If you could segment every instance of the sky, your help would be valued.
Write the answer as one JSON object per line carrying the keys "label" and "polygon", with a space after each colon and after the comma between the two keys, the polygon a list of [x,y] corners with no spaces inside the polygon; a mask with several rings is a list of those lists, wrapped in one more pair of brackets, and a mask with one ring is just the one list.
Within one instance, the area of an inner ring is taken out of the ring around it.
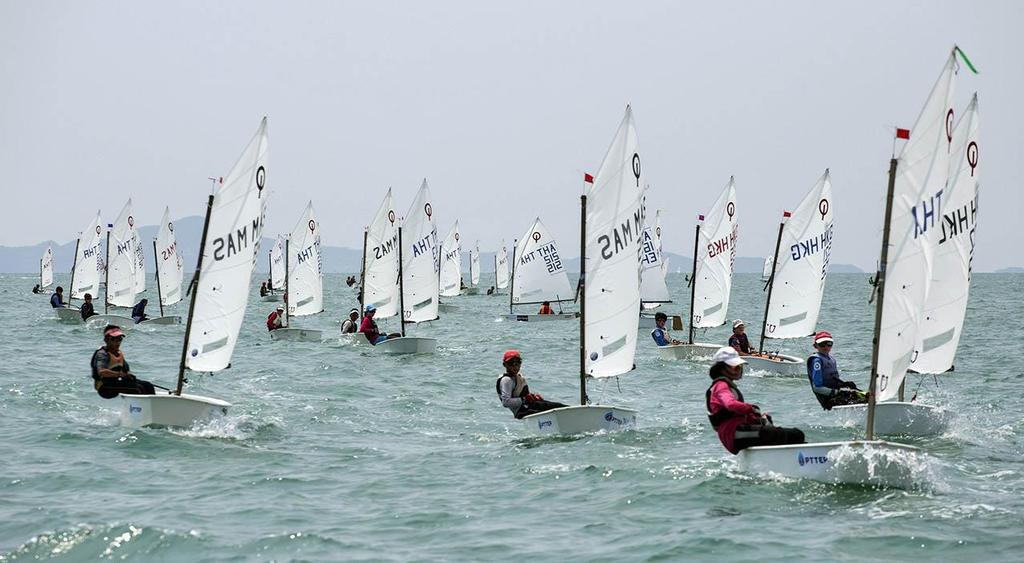
{"label": "sky", "polygon": [[5,215],[0,246],[72,241],[98,207],[111,222],[129,196],[140,224],[155,224],[168,204],[174,217],[203,214],[211,177],[226,174],[265,115],[269,116],[271,205],[264,234],[290,232],[308,200],[314,201],[325,245],[357,247],[388,186],[393,188],[398,214],[404,215],[424,176],[431,188],[440,238],[458,218],[464,243],[477,240],[485,252],[520,236],[539,215],[569,257],[577,254],[582,173],[596,171],[628,104],[633,105],[649,191],[647,209],[663,209],[664,249],[689,256],[696,215],[707,211],[731,175],[737,179],[740,256],[770,255],[781,212],[795,206],[827,167],[832,173],[836,218],[832,261],[872,270],[877,261],[893,126],[911,127],[955,42],[981,71],[975,76],[962,66],[957,80],[955,108],[963,109],[974,91],[980,93],[980,193],[975,271],[1024,265],[1024,239],[1017,229],[1024,207],[1020,178],[1024,175],[1024,33],[1024,2],[456,2],[121,2],[0,0],[0,165]]}

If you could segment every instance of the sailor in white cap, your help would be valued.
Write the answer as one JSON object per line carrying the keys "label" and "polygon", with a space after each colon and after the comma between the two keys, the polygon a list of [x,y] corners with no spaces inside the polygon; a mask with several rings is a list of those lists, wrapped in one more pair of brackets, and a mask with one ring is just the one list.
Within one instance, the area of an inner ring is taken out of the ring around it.
{"label": "sailor in white cap", "polygon": [[348,319],[344,320],[341,326],[341,332],[344,334],[357,333],[359,328],[359,310],[356,308],[351,308]]}
{"label": "sailor in white cap", "polygon": [[745,332],[745,326],[744,321],[737,319],[733,321],[733,334],[729,337],[728,346],[732,347],[740,356],[755,355],[757,353],[752,351],[749,340]]}

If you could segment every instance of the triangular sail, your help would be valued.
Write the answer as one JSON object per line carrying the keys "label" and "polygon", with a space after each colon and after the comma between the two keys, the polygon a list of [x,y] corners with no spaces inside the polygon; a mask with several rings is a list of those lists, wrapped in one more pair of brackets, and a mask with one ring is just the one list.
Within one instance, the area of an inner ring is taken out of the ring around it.
{"label": "triangular sail", "polygon": [[761,277],[762,281],[768,281],[771,275],[772,268],[774,261],[774,256],[769,256],[764,259]]}
{"label": "triangular sail", "polygon": [[429,190],[426,180],[424,180],[403,222],[402,241],[404,245],[402,271],[404,293],[403,297],[404,305],[403,319],[407,322],[420,322],[438,319],[438,296],[439,292],[438,273],[440,252]]}
{"label": "triangular sail", "polygon": [[641,253],[641,302],[646,303],[670,303],[671,299],[666,281],[667,267],[663,256],[662,239],[661,210],[656,212],[654,225],[644,226]]}
{"label": "triangular sail", "polygon": [[46,288],[53,284],[53,256],[52,247],[48,246],[44,252],[41,259],[40,274],[40,288]]}
{"label": "triangular sail", "polygon": [[826,171],[805,196],[786,221],[783,229],[765,330],[765,336],[769,338],[795,338],[809,335],[814,333],[820,309],[832,246],[834,211],[830,174]]}
{"label": "triangular sail", "polygon": [[727,184],[706,217],[701,229],[695,280],[693,326],[701,328],[708,328],[720,326],[726,322],[729,304],[738,233],[738,217],[736,205],[736,193],[734,181],[731,177]]}
{"label": "triangular sail", "polygon": [[[443,243],[442,248],[440,278],[440,296],[451,297],[460,295],[462,282],[461,273],[461,236],[459,230],[459,223],[457,220],[447,234]],[[407,236],[403,231],[403,237]]]}
{"label": "triangular sail", "polygon": [[953,135],[948,182],[941,198],[941,227],[937,216],[935,227],[930,227],[927,240],[933,249],[932,274],[917,346],[917,353],[911,364],[913,370],[920,373],[942,373],[952,368],[963,326],[969,291],[974,246],[980,173],[978,155],[978,103],[976,93],[959,121]]}
{"label": "triangular sail", "polygon": [[284,238],[279,235],[275,240],[274,244],[270,250],[270,276],[272,288],[279,291],[284,289],[285,279]]}
{"label": "triangular sail", "polygon": [[138,239],[134,232],[134,218],[132,212],[132,200],[128,199],[111,228],[107,256],[108,264],[106,296],[107,304],[123,307],[131,307],[135,304],[136,286],[137,250]]}
{"label": "triangular sail", "polygon": [[135,253],[134,276],[134,286],[133,290],[136,295],[145,291],[146,287],[146,276],[145,253],[141,238],[137,229],[137,224],[133,216],[131,216],[128,223],[130,240],[132,240]]}
{"label": "triangular sail", "polygon": [[193,371],[213,372],[223,369],[229,365],[243,319],[250,292],[249,284],[256,262],[264,221],[268,142],[267,120],[264,116],[257,131],[229,173],[217,188],[209,214],[205,247],[201,248],[203,258],[190,326],[190,331],[186,336],[186,366]]}
{"label": "triangular sail", "polygon": [[951,105],[956,65],[955,54],[951,53],[899,157],[893,193],[888,259],[881,267],[885,275],[883,305],[877,355],[877,401],[885,401],[896,397],[913,358],[918,340],[924,305],[928,295],[932,257],[927,240],[935,230],[941,230],[943,190],[946,186],[953,129],[953,111]]}
{"label": "triangular sail", "polygon": [[364,265],[363,297],[365,305],[373,305],[376,309],[375,318],[380,319],[396,316],[399,311],[399,289],[398,234],[391,190],[389,188],[367,231],[366,253],[364,257]]}
{"label": "triangular sail", "polygon": [[641,196],[644,184],[636,130],[632,110],[628,107],[613,141],[587,194],[586,212],[585,317],[585,373],[596,378],[617,376],[633,369],[639,319],[640,291],[640,250],[642,245],[644,218]]}
{"label": "triangular sail", "polygon": [[480,255],[479,244],[478,241],[470,253],[470,276],[471,284],[474,288],[479,285],[480,277]]}
{"label": "triangular sail", "polygon": [[180,253],[177,247],[173,224],[170,219],[169,207],[165,207],[165,211],[161,220],[156,240],[156,260],[159,264],[158,281],[162,305],[167,306],[177,303],[182,299],[183,261]]}
{"label": "triangular sail", "polygon": [[309,202],[300,220],[291,233],[289,243],[288,301],[289,315],[294,316],[312,315],[323,311],[322,269],[321,244],[319,224],[315,217],[312,202]]}
{"label": "triangular sail", "polygon": [[96,298],[99,294],[100,272],[99,259],[101,239],[103,230],[101,217],[99,211],[95,217],[82,232],[80,236],[74,270],[74,286],[71,290],[70,297],[81,299],[87,293]]}
{"label": "triangular sail", "polygon": [[496,289],[507,289],[509,282],[509,266],[507,248],[504,241],[502,241],[502,245],[497,254],[496,263]]}
{"label": "triangular sail", "polygon": [[513,304],[537,304],[546,301],[572,301],[574,296],[555,241],[538,217],[519,240],[516,247],[514,257],[515,262],[513,273],[514,278],[511,299]]}

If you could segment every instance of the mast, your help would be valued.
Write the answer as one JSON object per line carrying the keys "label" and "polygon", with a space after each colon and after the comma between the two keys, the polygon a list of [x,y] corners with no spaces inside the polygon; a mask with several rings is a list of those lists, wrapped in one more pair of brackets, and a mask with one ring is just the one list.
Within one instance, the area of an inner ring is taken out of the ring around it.
{"label": "mast", "polygon": [[691,294],[690,299],[690,317],[688,343],[693,345],[694,329],[694,315],[695,293],[696,280],[697,258],[699,244],[700,222],[695,227],[695,238],[692,267],[690,279]]}
{"label": "mast", "polygon": [[290,324],[289,281],[290,276],[289,267],[290,239],[290,235],[285,238],[285,269],[286,267],[285,285],[283,299],[285,302],[285,324],[286,328]]}
{"label": "mast", "polygon": [[268,289],[272,294],[273,290],[273,286],[272,282],[273,276],[273,262],[272,257],[273,245],[268,251],[268,272],[269,280]]}
{"label": "mast", "polygon": [[43,280],[43,260],[41,257],[40,262],[39,272],[40,282],[40,288],[42,288]]}
{"label": "mast", "polygon": [[153,244],[155,268],[155,284],[157,288],[158,298],[158,302],[160,309],[160,316],[164,317],[164,310],[162,300],[162,295],[159,272],[159,258],[156,239],[154,239]]}
{"label": "mast", "polygon": [[497,293],[498,287],[498,280],[497,263],[498,265],[497,257],[497,253],[495,253],[494,258],[495,285],[494,287],[495,289],[495,293]]}
{"label": "mast", "polygon": [[585,363],[586,359],[585,336],[586,303],[585,298],[586,254],[586,205],[587,197],[584,193],[581,197],[581,254],[579,286],[580,286],[580,341],[579,348],[580,370],[580,404],[583,406],[587,405],[588,401],[586,389],[586,382]]}
{"label": "mast", "polygon": [[873,439],[873,430],[876,405],[876,394],[878,371],[879,344],[885,288],[885,276],[887,264],[895,180],[898,161],[898,158],[891,158],[890,163],[889,178],[886,199],[886,204],[879,267],[875,277],[876,304],[875,319],[872,341],[871,373],[865,437],[868,441]]}
{"label": "mast", "polygon": [[773,289],[774,279],[778,262],[778,257],[785,221],[786,214],[784,211],[784,219],[780,224],[773,259],[771,273],[768,280],[768,291],[766,300],[765,311],[761,330],[761,334],[758,349],[759,354],[763,352],[763,347],[766,334],[767,318]]}
{"label": "mast", "polygon": [[360,319],[363,315],[365,310],[365,265],[367,245],[368,235],[368,227],[364,232],[363,249],[361,267],[360,284],[359,293],[360,311],[359,310]]}
{"label": "mast", "polygon": [[74,292],[74,282],[75,272],[77,264],[77,259],[80,246],[81,233],[79,237],[76,241],[75,255],[74,255],[72,268],[71,273],[71,282],[68,295],[68,300],[65,306],[70,308]]}
{"label": "mast", "polygon": [[112,231],[112,225],[108,224],[107,236],[106,238],[105,261],[106,262],[105,267],[104,284],[105,286],[104,290],[105,294],[104,307],[104,314],[107,314],[109,302],[109,273],[110,255],[109,250],[111,229]]}
{"label": "mast", "polygon": [[399,265],[398,280],[400,293],[399,297],[400,307],[399,315],[400,319],[401,335],[405,337],[404,301],[403,258],[403,254],[402,249],[403,245],[402,238],[402,226],[399,226],[398,231],[399,254],[398,257]]}
{"label": "mast", "polygon": [[197,265],[192,284],[193,289],[191,296],[185,333],[180,360],[179,370],[177,382],[174,394],[180,396],[181,394],[184,381],[184,373],[186,361],[186,355],[188,348],[198,290],[198,285],[205,251],[210,218],[214,201],[214,195],[208,195],[207,209],[201,238],[200,249],[197,261]]}
{"label": "mast", "polygon": [[516,259],[516,252],[518,240],[514,238],[511,269],[509,287],[509,315],[513,314],[513,301],[515,273]]}

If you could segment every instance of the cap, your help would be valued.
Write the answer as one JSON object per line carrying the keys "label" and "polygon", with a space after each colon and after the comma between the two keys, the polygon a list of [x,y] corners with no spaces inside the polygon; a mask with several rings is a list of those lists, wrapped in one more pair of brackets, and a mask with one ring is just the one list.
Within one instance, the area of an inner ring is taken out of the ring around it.
{"label": "cap", "polygon": [[736,319],[735,321],[734,319],[732,326],[734,329],[740,326],[745,326],[745,324],[742,320],[738,319]]}
{"label": "cap", "polygon": [[374,305],[370,304],[369,304],[365,306],[365,312],[368,313],[374,312],[376,309]]}
{"label": "cap", "polygon": [[517,358],[521,360],[521,353],[517,350],[511,349],[504,352],[502,363],[506,363],[512,359]]}
{"label": "cap", "polygon": [[283,305],[278,305],[276,309],[276,310],[281,311],[285,310]]}
{"label": "cap", "polygon": [[358,315],[359,314],[359,310],[356,308],[352,308],[351,310],[350,308],[349,314],[350,314],[354,313]]}
{"label": "cap", "polygon": [[668,317],[666,313],[662,312],[657,312],[655,315],[655,320],[667,320]]}
{"label": "cap", "polygon": [[825,331],[819,331],[814,336],[813,343],[818,344],[824,342],[834,342],[832,336],[829,332]]}
{"label": "cap", "polygon": [[124,333],[119,327],[111,325],[107,327],[104,331],[104,338],[109,337],[124,337]]}
{"label": "cap", "polygon": [[730,366],[738,366],[746,363],[738,354],[734,348],[730,347],[723,347],[714,353],[713,359],[714,363],[723,362]]}

